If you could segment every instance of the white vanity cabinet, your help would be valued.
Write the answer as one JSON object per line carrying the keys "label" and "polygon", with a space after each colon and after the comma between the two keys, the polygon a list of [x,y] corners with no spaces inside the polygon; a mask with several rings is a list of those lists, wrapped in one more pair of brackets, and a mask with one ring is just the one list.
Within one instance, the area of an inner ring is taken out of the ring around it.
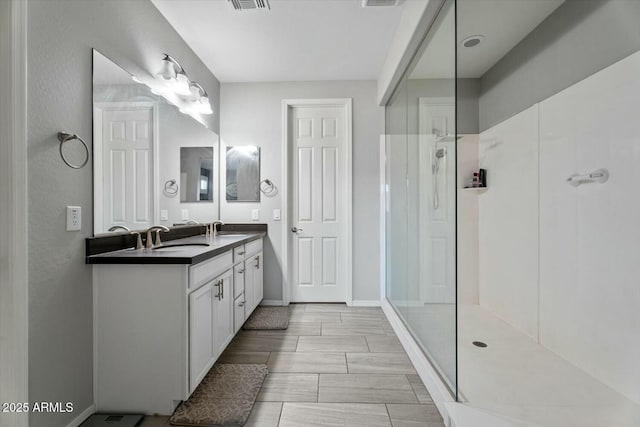
{"label": "white vanity cabinet", "polygon": [[232,295],[225,292],[232,292],[232,270],[229,270],[189,294],[189,393],[193,392],[234,336],[233,299]]}
{"label": "white vanity cabinet", "polygon": [[[253,293],[251,306],[255,307],[257,297],[263,290],[256,291],[256,268],[251,269],[252,278],[249,283],[242,280],[242,287],[237,287],[237,267],[251,264],[255,254],[255,248],[262,248],[262,239],[257,239],[197,264],[94,264],[94,358],[96,411],[101,412],[123,412],[170,415],[181,401],[188,398],[232,339],[252,309],[243,304],[240,319],[236,303],[244,301],[246,285],[250,286]],[[249,247],[254,253],[247,258],[244,253]]]}

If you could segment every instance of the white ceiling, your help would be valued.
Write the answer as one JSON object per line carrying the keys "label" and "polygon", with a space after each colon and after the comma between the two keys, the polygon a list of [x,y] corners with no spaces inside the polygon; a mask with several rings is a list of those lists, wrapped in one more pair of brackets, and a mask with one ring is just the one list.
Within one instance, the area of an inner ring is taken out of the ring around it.
{"label": "white ceiling", "polygon": [[[458,45],[458,76],[462,78],[476,78],[482,76],[558,7],[565,0],[457,0],[458,43],[472,35],[485,35],[484,41],[476,47],[468,48]],[[430,44],[413,71],[411,78],[451,78],[453,74],[452,30],[454,17],[452,11],[447,16]]]}
{"label": "white ceiling", "polygon": [[[356,80],[377,79],[400,19],[402,5],[395,7],[361,8],[361,0],[270,0],[271,10],[234,11],[227,0],[151,0],[160,11],[221,82],[298,81],[325,80]],[[175,55],[179,61],[179,53],[168,52]]]}

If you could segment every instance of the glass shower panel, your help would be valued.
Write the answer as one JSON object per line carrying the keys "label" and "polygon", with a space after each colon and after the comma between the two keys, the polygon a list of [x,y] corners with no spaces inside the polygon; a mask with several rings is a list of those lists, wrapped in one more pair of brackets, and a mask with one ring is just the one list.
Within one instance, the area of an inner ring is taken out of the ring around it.
{"label": "glass shower panel", "polygon": [[407,314],[407,287],[408,281],[407,270],[408,256],[407,235],[408,231],[407,219],[407,106],[406,80],[403,80],[385,110],[386,136],[386,246],[386,293],[387,297],[398,313],[406,322]]}
{"label": "glass shower panel", "polygon": [[447,0],[444,5],[386,111],[387,131],[387,297],[451,392],[456,395],[456,137],[456,65],[455,0]]}
{"label": "glass shower panel", "polygon": [[407,321],[409,327],[436,369],[453,392],[456,388],[456,141],[456,57],[455,2],[451,0],[445,4],[421,54],[416,59],[407,80],[408,130],[408,200],[409,226],[414,232],[409,234],[409,300],[413,302],[408,310]]}

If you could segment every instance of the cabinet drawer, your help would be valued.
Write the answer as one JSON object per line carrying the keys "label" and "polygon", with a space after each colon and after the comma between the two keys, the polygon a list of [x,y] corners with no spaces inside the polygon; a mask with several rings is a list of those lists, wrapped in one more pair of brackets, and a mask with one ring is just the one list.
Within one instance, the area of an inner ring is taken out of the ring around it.
{"label": "cabinet drawer", "polygon": [[240,261],[244,259],[246,253],[244,244],[233,249],[233,254],[234,262],[236,262]]}
{"label": "cabinet drawer", "polygon": [[262,250],[263,244],[263,243],[262,239],[258,239],[253,241],[252,241],[245,244],[246,253],[247,255],[251,255],[256,253]]}
{"label": "cabinet drawer", "polygon": [[243,293],[234,300],[234,332],[236,333],[240,330],[244,323],[245,319],[245,302],[246,304],[244,293]]}
{"label": "cabinet drawer", "polygon": [[195,265],[190,267],[189,288],[190,290],[194,290],[211,279],[219,275],[229,268],[233,263],[231,250],[214,258]]}
{"label": "cabinet drawer", "polygon": [[245,283],[245,267],[244,263],[240,263],[234,267],[234,299],[241,295],[240,294],[244,293]]}

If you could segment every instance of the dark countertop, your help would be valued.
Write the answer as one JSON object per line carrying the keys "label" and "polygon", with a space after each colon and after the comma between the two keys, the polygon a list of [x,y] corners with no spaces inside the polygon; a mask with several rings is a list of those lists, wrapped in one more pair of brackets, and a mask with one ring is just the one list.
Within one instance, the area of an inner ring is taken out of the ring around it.
{"label": "dark countertop", "polygon": [[265,237],[267,233],[262,231],[242,231],[235,233],[220,234],[213,239],[208,239],[203,235],[195,236],[163,242],[163,246],[187,243],[206,243],[210,246],[188,246],[170,247],[162,250],[152,249],[144,249],[136,250],[131,248],[91,255],[86,257],[86,264],[196,264],[219,255],[245,243]]}

